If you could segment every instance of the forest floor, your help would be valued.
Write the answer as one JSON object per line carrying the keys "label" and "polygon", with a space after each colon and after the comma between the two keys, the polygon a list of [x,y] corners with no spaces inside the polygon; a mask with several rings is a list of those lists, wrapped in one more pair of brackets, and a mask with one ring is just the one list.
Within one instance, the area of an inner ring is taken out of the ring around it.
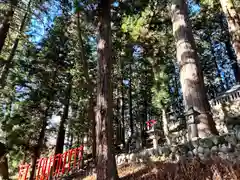
{"label": "forest floor", "polygon": [[[240,164],[234,164],[228,161],[215,157],[216,158],[203,161],[196,158],[174,163],[175,162],[166,162],[160,161],[143,163],[139,164],[125,164],[118,167],[118,173],[121,180],[146,180],[144,179],[151,180],[240,180]],[[88,176],[83,179],[86,180],[96,180],[95,176]]]}

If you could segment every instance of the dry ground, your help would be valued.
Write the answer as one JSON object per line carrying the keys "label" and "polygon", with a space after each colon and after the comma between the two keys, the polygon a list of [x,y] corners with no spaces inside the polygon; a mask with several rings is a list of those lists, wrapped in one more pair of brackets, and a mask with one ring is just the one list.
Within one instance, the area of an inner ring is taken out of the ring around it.
{"label": "dry ground", "polygon": [[[216,157],[206,161],[202,161],[196,158],[194,159],[182,161],[177,163],[165,162],[150,162],[143,164],[128,164],[118,167],[118,173],[121,180],[180,180],[240,180],[240,164],[233,164],[230,162]],[[89,176],[83,179],[86,180],[94,180],[97,179],[93,176]]]}

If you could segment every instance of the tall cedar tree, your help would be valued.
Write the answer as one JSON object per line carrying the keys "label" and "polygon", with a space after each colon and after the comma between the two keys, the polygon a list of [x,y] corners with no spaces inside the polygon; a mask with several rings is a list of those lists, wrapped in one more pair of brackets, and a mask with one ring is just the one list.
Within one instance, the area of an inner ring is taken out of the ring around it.
{"label": "tall cedar tree", "polygon": [[99,38],[97,47],[98,53],[98,65],[97,88],[97,99],[96,120],[96,124],[97,162],[97,180],[113,180],[118,179],[116,164],[115,158],[113,150],[112,117],[112,84],[111,80],[112,66],[112,51],[111,36],[110,13],[110,7],[111,5],[110,0],[100,0],[98,5],[99,11],[99,25],[98,29],[99,33]]}
{"label": "tall cedar tree", "polygon": [[92,142],[93,140],[92,147],[92,151],[94,162],[95,164],[96,154],[96,133],[95,128],[96,124],[95,120],[94,109],[94,88],[92,80],[89,75],[89,67],[88,62],[86,57],[86,53],[83,39],[82,35],[82,31],[80,21],[80,14],[78,11],[76,19],[77,21],[77,30],[79,42],[80,50],[80,59],[83,66],[83,70],[84,76],[86,79],[86,84],[88,92],[90,95],[89,101],[88,104],[88,118],[92,123]]}
{"label": "tall cedar tree", "polygon": [[211,114],[210,107],[207,97],[204,84],[203,75],[201,68],[193,35],[190,21],[188,15],[188,8],[186,0],[174,0],[171,8],[172,12],[173,33],[175,38],[176,45],[177,51],[177,59],[180,70],[180,79],[184,101],[185,109],[192,107],[199,112],[198,118],[199,120],[198,128],[199,132],[199,135],[201,138],[206,137],[210,134],[218,134]]}

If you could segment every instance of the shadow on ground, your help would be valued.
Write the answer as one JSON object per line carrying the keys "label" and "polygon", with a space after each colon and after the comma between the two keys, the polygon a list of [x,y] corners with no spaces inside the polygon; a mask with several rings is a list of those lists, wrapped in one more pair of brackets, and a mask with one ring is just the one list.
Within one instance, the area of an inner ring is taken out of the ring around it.
{"label": "shadow on ground", "polygon": [[153,162],[146,164],[146,167],[135,172],[121,177],[121,180],[146,180],[144,179],[153,180],[215,180],[219,179],[230,180],[236,180],[240,179],[240,166],[236,164],[233,164],[229,162],[216,157],[216,158],[205,161],[201,161],[200,159],[194,159],[188,160],[181,162],[175,163]]}
{"label": "shadow on ground", "polygon": [[[224,160],[219,157],[213,157],[208,160],[203,161],[198,158],[190,159],[185,159],[184,161],[180,161],[176,163],[170,162],[147,162],[143,164],[125,164],[118,168],[118,173],[121,180],[240,180],[240,163],[234,165],[231,161]],[[82,174],[84,176],[76,176],[68,179],[83,180],[96,180],[96,176],[85,176]]]}

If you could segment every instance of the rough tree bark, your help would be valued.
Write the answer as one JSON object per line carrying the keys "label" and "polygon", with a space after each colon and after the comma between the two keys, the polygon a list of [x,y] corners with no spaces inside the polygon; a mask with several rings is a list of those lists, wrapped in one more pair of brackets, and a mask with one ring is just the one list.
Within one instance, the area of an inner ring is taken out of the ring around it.
{"label": "rough tree bark", "polygon": [[91,128],[92,138],[92,155],[94,164],[96,164],[96,132],[95,127],[96,129],[95,113],[94,108],[95,106],[93,94],[93,91],[90,92],[92,92],[90,96],[89,102],[88,117],[89,121],[90,119],[91,126],[92,130]]}
{"label": "rough tree bark", "polygon": [[175,38],[177,51],[177,60],[179,65],[180,71],[180,79],[182,90],[184,102],[185,109],[192,107],[199,112],[198,118],[199,120],[198,129],[200,137],[206,137],[211,134],[218,134],[211,114],[209,102],[208,101],[204,84],[203,75],[201,67],[197,53],[195,42],[193,36],[191,25],[188,15],[188,9],[187,5],[186,0],[174,0],[171,9],[172,13],[173,33]]}
{"label": "rough tree bark", "polygon": [[[237,60],[238,69],[240,69],[240,18],[239,14],[236,10],[236,9],[232,0],[220,0],[220,1],[222,8],[223,11],[227,19],[229,32],[231,36],[231,40],[232,42],[233,48],[236,54]],[[240,78],[239,76],[238,78],[239,74],[236,79],[239,83],[240,80]]]}
{"label": "rough tree bark", "polygon": [[116,163],[114,153],[113,143],[112,122],[112,86],[111,82],[112,80],[112,56],[111,32],[110,17],[110,7],[111,3],[110,0],[99,0],[99,6],[98,4],[99,12],[99,21],[98,26],[99,36],[97,48],[98,52],[98,66],[97,89],[97,96],[96,119],[97,151],[97,180],[114,180],[119,179],[117,173]]}
{"label": "rough tree bark", "polygon": [[168,122],[166,114],[166,109],[164,108],[162,108],[162,115],[163,129],[167,144],[169,144],[170,146],[171,142],[169,136]]}

